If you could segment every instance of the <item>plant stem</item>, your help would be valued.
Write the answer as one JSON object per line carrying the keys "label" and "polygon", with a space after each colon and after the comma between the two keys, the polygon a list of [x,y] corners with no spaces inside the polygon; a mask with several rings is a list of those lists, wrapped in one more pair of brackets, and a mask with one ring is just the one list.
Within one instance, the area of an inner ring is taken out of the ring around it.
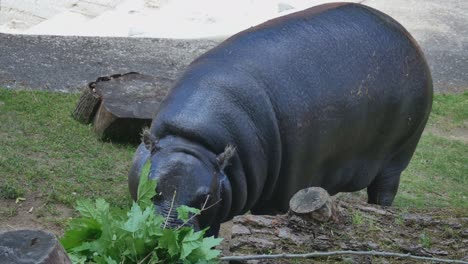
{"label": "plant stem", "polygon": [[173,208],[174,202],[176,195],[176,190],[174,190],[173,198],[172,199],[170,208],[167,217],[166,215],[166,219],[163,227],[164,230],[166,228],[168,221],[171,215],[171,212]]}
{"label": "plant stem", "polygon": [[208,210],[209,209],[220,202],[223,199],[220,199],[214,203],[207,207],[206,206],[207,203],[209,199],[209,195],[208,195],[199,213],[195,214],[194,214],[187,220],[179,226],[176,230],[178,230],[183,227],[183,226],[189,222],[195,217],[199,215],[204,211]]}

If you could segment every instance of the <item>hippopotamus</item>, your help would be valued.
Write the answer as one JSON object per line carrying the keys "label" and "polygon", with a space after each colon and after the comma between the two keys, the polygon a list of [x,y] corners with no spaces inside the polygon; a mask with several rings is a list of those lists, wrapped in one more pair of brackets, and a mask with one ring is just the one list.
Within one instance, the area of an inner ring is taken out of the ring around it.
{"label": "hippopotamus", "polygon": [[408,165],[423,131],[431,109],[433,92],[431,75],[422,51],[411,35],[398,23],[386,14],[361,4],[347,3],[332,3],[318,6],[271,20],[236,34],[194,60],[176,82],[162,103],[136,152],[129,176],[129,186],[132,197],[136,198],[139,178],[144,164],[151,162],[148,178],[158,181],[156,195],[153,199],[157,211],[166,216],[173,225],[177,224],[176,215],[170,207],[184,205],[204,209],[190,224],[197,228],[209,228],[207,234],[217,234],[221,223],[249,211],[254,214],[276,214],[288,211],[290,198],[299,190],[312,186],[322,187],[332,195],[342,192],[352,192],[367,188],[368,203],[390,206],[397,192],[401,173]]}

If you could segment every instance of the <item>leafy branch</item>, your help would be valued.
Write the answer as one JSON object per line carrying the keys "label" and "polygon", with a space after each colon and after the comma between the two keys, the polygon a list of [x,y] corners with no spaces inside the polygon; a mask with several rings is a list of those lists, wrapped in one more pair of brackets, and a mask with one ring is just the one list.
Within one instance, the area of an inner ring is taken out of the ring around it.
{"label": "leafy branch", "polygon": [[[80,216],[70,221],[69,226],[61,240],[63,246],[69,255],[73,263],[78,264],[91,263],[104,264],[133,263],[144,264],[167,263],[218,263],[220,251],[212,248],[220,244],[222,239],[210,237],[204,237],[206,230],[196,231],[191,227],[183,226],[176,229],[165,228],[169,219],[155,213],[155,207],[151,199],[156,195],[156,182],[148,179],[150,164],[145,164],[141,175],[138,189],[137,200],[128,211],[113,207],[103,199],[98,199],[94,202],[87,200],[78,201],[76,208]],[[189,213],[199,213],[203,210],[183,206],[177,209],[179,220],[189,222]],[[176,193],[174,192],[170,213],[174,210],[174,201]],[[208,209],[205,202],[204,210]]]}
{"label": "leafy branch", "polygon": [[208,195],[201,209],[200,210],[193,208],[191,209],[195,209],[195,210],[191,212],[193,213],[191,217],[184,221],[176,230],[178,230],[184,226],[197,216],[201,215],[202,212],[207,210],[219,203],[222,200],[220,199],[214,203],[207,207],[206,206],[207,203],[209,199],[210,195]]}

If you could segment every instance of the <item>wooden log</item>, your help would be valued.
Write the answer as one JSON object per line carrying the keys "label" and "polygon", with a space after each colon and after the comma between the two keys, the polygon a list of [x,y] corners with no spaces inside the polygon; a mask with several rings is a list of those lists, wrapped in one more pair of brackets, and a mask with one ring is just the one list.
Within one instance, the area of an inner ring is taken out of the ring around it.
{"label": "wooden log", "polygon": [[140,141],[140,134],[144,126],[149,126],[158,109],[160,104],[165,97],[173,83],[171,79],[135,73],[130,73],[121,75],[115,75],[108,77],[102,77],[95,82],[94,89],[101,99],[101,103],[93,120],[94,130],[102,140],[110,140],[116,142],[128,142],[135,143]]}
{"label": "wooden log", "polygon": [[310,188],[303,189],[297,192],[290,200],[289,207],[290,205],[290,212],[295,215],[299,216],[304,219],[309,219],[321,222],[326,222],[332,220],[336,214],[332,200],[327,191],[322,188],[318,187],[308,187]]}
{"label": "wooden log", "polygon": [[67,254],[55,236],[51,233],[40,230],[17,230],[15,231],[11,231],[0,233],[0,263],[43,264],[72,264]]}
{"label": "wooden log", "polygon": [[99,107],[101,101],[100,96],[96,93],[94,89],[90,87],[86,87],[83,92],[72,114],[73,118],[78,121],[82,123],[87,124],[91,123]]}

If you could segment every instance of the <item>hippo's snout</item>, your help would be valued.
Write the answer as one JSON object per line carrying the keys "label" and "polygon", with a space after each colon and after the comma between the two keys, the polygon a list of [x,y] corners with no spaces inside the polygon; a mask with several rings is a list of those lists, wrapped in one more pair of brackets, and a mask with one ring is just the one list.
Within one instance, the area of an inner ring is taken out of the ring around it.
{"label": "hippo's snout", "polygon": [[171,207],[170,203],[165,202],[164,201],[162,205],[156,205],[156,213],[161,215],[165,219],[163,223],[163,227],[168,228],[176,229],[181,227],[183,226],[192,227],[195,231],[199,231],[200,229],[197,217],[192,214],[189,215],[189,219],[186,221],[179,219],[177,211],[176,206]]}

